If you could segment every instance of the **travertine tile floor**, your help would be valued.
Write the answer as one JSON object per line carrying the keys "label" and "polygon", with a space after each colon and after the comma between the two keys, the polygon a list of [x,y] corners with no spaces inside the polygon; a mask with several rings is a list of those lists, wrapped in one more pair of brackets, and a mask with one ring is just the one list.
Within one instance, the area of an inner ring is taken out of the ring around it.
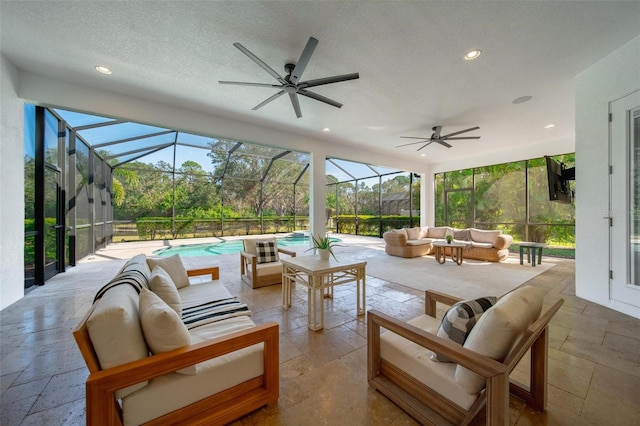
{"label": "travertine tile floor", "polygon": [[[280,285],[254,290],[239,281],[237,254],[211,258],[185,258],[186,265],[194,267],[212,263],[220,265],[222,282],[250,306],[256,322],[275,320],[280,324],[281,394],[277,405],[263,408],[235,422],[239,425],[265,424],[270,425],[410,425],[416,422],[382,395],[368,388],[366,378],[366,326],[364,317],[355,317],[355,287],[347,285],[335,287],[335,299],[326,301],[325,330],[312,333],[306,326],[306,302],[300,299],[288,312],[281,308]],[[87,371],[72,338],[71,331],[89,307],[95,291],[113,276],[125,258],[140,251],[142,246],[117,244],[60,275],[0,312],[1,363],[0,368],[1,410],[0,425],[84,425],[84,383]],[[548,291],[544,302],[549,304],[562,297],[566,302],[551,324],[548,411],[543,414],[533,412],[513,397],[511,403],[511,425],[640,425],[640,321],[575,297],[574,261],[549,258],[557,265],[529,282]],[[423,308],[423,294],[417,290],[371,277],[367,277],[367,309],[377,308],[406,320],[420,314]],[[380,249],[380,239],[370,239],[357,248],[363,250]],[[297,289],[295,298],[305,298],[304,289]],[[393,257],[384,260],[392,267]]]}

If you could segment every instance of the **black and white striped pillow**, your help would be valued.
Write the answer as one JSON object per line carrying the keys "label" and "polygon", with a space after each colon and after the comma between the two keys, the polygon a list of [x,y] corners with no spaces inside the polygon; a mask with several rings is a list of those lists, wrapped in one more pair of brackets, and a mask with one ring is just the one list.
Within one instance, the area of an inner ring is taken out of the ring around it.
{"label": "black and white striped pillow", "polygon": [[279,261],[279,257],[276,242],[272,241],[256,241],[256,249],[257,261],[259,264],[264,263],[268,263],[275,262]]}
{"label": "black and white striped pillow", "polygon": [[[497,301],[497,297],[489,296],[471,300],[459,302],[451,306],[445,315],[438,330],[437,335],[450,340],[462,346],[466,340],[469,334],[479,319],[481,315],[494,305]],[[433,353],[431,357],[432,360],[442,362],[454,362],[441,354]]]}

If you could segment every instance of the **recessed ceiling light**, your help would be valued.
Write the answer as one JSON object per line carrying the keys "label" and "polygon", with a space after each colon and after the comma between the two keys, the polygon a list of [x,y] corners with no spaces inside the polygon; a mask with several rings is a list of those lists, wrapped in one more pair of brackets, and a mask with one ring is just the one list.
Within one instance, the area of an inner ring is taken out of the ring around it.
{"label": "recessed ceiling light", "polygon": [[326,127],[321,130],[324,132],[330,132],[330,128]]}
{"label": "recessed ceiling light", "polygon": [[95,66],[96,71],[100,72],[100,73],[108,75],[112,74],[112,71],[107,67],[97,65],[99,66]]}
{"label": "recessed ceiling light", "polygon": [[512,101],[513,104],[519,104],[527,102],[531,100],[532,98],[532,96],[522,96],[518,98],[517,98]]}
{"label": "recessed ceiling light", "polygon": [[424,153],[419,155],[422,157],[425,157],[427,155]]}
{"label": "recessed ceiling light", "polygon": [[545,125],[544,128],[547,129],[555,127],[555,124],[547,124],[549,125]]}
{"label": "recessed ceiling light", "polygon": [[478,49],[473,49],[475,50],[471,50],[464,55],[464,59],[470,61],[470,60],[474,60],[478,58],[481,55],[482,51]]}

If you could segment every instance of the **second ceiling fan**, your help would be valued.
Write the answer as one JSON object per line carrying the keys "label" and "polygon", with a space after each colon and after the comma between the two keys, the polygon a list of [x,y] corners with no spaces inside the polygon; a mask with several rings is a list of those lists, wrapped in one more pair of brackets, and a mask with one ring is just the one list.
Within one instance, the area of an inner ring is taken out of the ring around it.
{"label": "second ceiling fan", "polygon": [[241,85],[259,87],[275,88],[280,90],[253,108],[253,110],[257,110],[284,94],[288,94],[297,118],[302,118],[301,109],[297,95],[301,95],[326,103],[335,107],[340,108],[343,104],[308,90],[308,88],[350,80],[359,79],[359,73],[354,73],[303,81],[299,81],[318,43],[317,39],[310,37],[297,63],[286,63],[284,68],[288,74],[283,77],[274,70],[240,43],[237,42],[233,45],[246,55],[278,81],[280,84],[274,84],[228,81],[219,81],[220,84]]}
{"label": "second ceiling fan", "polygon": [[445,141],[457,140],[480,139],[480,136],[473,136],[455,137],[456,135],[480,129],[478,126],[444,135],[441,135],[442,126],[436,126],[432,128],[433,134],[429,137],[419,137],[401,136],[401,138],[412,139],[420,139],[417,141],[396,146],[398,147],[402,147],[415,144],[424,144],[416,150],[419,151],[434,142],[449,148],[453,146]]}

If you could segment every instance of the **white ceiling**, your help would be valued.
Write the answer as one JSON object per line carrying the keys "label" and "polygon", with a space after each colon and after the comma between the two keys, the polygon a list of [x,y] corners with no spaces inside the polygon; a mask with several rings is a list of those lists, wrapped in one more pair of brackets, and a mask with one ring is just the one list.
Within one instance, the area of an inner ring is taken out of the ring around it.
{"label": "white ceiling", "polygon": [[[406,141],[399,136],[429,136],[433,125],[444,125],[443,134],[475,126],[482,128],[468,135],[481,135],[481,140],[454,141],[451,149],[434,144],[423,150],[425,162],[440,162],[505,149],[574,137],[574,76],[640,34],[640,1],[631,1],[303,1],[230,1],[120,2],[0,1],[0,47],[5,57],[19,69],[90,86],[333,141],[416,159],[418,146],[395,148]],[[303,118],[297,119],[286,95],[257,111],[250,110],[277,90],[263,88],[220,85],[217,80],[275,83],[274,79],[232,45],[239,42],[284,76],[284,63],[296,62],[310,35],[320,40],[301,80],[358,72],[361,79],[313,88],[315,92],[345,104],[340,109],[300,96]],[[463,54],[474,47],[484,51],[477,61],[463,61]],[[93,66],[102,64],[114,70],[111,76],[99,75]],[[511,101],[526,94],[534,99],[518,106]],[[543,129],[552,122],[555,128]]]}

